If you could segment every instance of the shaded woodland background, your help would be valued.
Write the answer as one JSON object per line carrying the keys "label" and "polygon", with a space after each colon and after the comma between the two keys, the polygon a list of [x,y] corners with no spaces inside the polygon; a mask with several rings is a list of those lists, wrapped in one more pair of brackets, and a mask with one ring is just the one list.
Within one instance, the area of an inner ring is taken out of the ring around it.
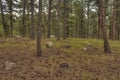
{"label": "shaded woodland background", "polygon": [[[100,8],[101,6],[99,0],[60,0],[59,2],[56,0],[43,0],[42,5],[42,27],[41,25],[42,32],[42,36],[45,37],[49,37],[50,35],[54,35],[58,36],[57,33],[58,31],[60,35],[61,36],[83,38],[100,38],[102,37],[100,23],[100,15],[101,13]],[[2,0],[0,1],[1,7],[1,13],[0,36],[3,37],[12,37],[18,35],[24,37],[36,38],[35,37],[36,27],[37,25],[38,19],[38,7],[39,5],[37,0]],[[105,27],[107,28],[107,32],[110,39],[119,39],[119,10],[119,1],[114,0],[102,0],[104,1],[103,5],[105,10]],[[66,33],[66,35],[63,34]],[[58,17],[57,15],[58,13]],[[59,30],[58,28],[59,26]]]}
{"label": "shaded woodland background", "polygon": [[[67,36],[68,37],[85,38],[102,38],[102,36],[104,40],[104,44],[105,52],[110,52],[110,48],[108,40],[108,38],[114,40],[118,39],[120,38],[119,34],[119,5],[119,1],[114,0],[101,0],[103,1],[97,0],[57,0],[59,1],[53,0],[44,0],[42,3],[42,0],[39,0],[39,2],[34,0],[14,0],[16,1],[10,0],[6,0],[4,1],[0,0],[1,10],[1,21],[0,36],[3,37],[12,37],[16,36],[29,37],[32,39],[35,39],[36,35],[39,39],[41,38],[39,37],[50,38],[50,35],[55,35],[59,41],[62,36],[65,40]],[[38,37],[36,34],[36,29],[38,33]]]}

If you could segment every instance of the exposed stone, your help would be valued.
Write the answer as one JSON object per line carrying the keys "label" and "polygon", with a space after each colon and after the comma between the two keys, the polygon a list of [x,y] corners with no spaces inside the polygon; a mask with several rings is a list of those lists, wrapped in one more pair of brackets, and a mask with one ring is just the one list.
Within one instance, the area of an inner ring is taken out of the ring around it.
{"label": "exposed stone", "polygon": [[62,63],[58,66],[61,68],[68,68],[69,66],[69,64],[67,63]]}
{"label": "exposed stone", "polygon": [[19,39],[20,38],[22,37],[19,35],[14,35],[14,37]]}
{"label": "exposed stone", "polygon": [[92,44],[91,43],[87,43],[87,46],[92,46]]}
{"label": "exposed stone", "polygon": [[5,69],[8,70],[13,69],[16,65],[16,64],[12,62],[6,61],[5,64]]}
{"label": "exposed stone", "polygon": [[55,38],[55,36],[54,35],[50,35],[50,38]]}
{"label": "exposed stone", "polygon": [[49,41],[50,42],[46,42],[46,47],[49,48],[53,47],[53,43]]}
{"label": "exposed stone", "polygon": [[89,43],[82,49],[85,51],[93,52],[97,52],[99,49],[93,46],[93,45]]}
{"label": "exposed stone", "polygon": [[88,51],[88,50],[85,46],[83,49],[84,51]]}

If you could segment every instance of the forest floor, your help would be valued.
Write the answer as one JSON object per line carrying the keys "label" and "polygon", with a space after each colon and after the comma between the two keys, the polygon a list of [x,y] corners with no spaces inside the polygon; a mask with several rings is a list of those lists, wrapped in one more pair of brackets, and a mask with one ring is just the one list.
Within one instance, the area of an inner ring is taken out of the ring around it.
{"label": "forest floor", "polygon": [[[111,49],[112,53],[108,54],[103,52],[103,44],[102,40],[94,39],[76,39],[73,38],[65,40],[57,41],[54,39],[43,39],[42,42],[42,57],[37,57],[36,54],[36,41],[35,41],[28,39],[0,39],[0,80],[120,80],[120,41],[110,41]],[[6,61],[10,61],[16,63],[16,67],[10,70],[6,70],[5,67],[5,63]],[[47,41],[51,41],[54,43],[54,47],[48,49],[45,44]],[[62,62],[63,63],[67,64],[67,66],[61,66]],[[83,50],[84,47],[87,47],[88,49],[87,51]],[[89,44],[90,46],[87,45]]]}

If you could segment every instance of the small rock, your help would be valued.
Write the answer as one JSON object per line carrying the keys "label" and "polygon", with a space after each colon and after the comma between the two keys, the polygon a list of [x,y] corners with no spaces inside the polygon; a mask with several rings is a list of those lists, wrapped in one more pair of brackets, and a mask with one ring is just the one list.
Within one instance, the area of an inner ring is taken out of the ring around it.
{"label": "small rock", "polygon": [[46,42],[46,47],[49,48],[53,47],[53,43],[49,41],[50,42]]}
{"label": "small rock", "polygon": [[54,35],[50,35],[50,38],[55,38],[55,36]]}
{"label": "small rock", "polygon": [[64,45],[66,46],[61,46],[61,48],[63,48],[67,49],[73,47],[70,45]]}
{"label": "small rock", "polygon": [[67,63],[62,63],[58,66],[61,68],[68,68],[69,66],[69,64]]}
{"label": "small rock", "polygon": [[19,35],[14,35],[14,37],[20,39],[22,37]]}
{"label": "small rock", "polygon": [[85,47],[82,49],[85,51],[89,50]]}
{"label": "small rock", "polygon": [[12,62],[6,61],[5,64],[5,69],[8,70],[9,70],[15,67],[16,65],[16,64]]}

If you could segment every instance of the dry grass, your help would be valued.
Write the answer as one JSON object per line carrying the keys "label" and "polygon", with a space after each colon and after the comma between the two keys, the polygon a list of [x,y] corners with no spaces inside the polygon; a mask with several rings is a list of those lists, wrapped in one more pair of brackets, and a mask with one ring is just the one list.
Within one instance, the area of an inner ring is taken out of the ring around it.
{"label": "dry grass", "polygon": [[[42,48],[43,56],[41,57],[37,57],[36,54],[36,42],[28,39],[0,39],[0,80],[120,80],[120,49],[119,51],[120,45],[120,41],[110,41],[112,48],[112,52],[111,54],[107,54],[103,53],[103,48],[102,50],[103,45],[101,44],[103,44],[102,40],[92,39],[69,39],[65,40],[57,41],[54,39],[43,39],[42,42]],[[5,70],[4,65],[5,61],[11,61],[16,63],[17,65],[17,67],[11,70]],[[45,47],[45,43],[48,41],[52,41],[54,43],[54,47],[50,49],[48,49]],[[82,50],[82,48],[86,46],[89,42],[92,46],[92,47],[89,52],[88,50],[87,52]],[[62,63],[68,63],[69,65],[69,67],[64,69],[65,68],[61,68],[58,66]],[[67,48],[66,47],[66,46],[71,46]]]}

